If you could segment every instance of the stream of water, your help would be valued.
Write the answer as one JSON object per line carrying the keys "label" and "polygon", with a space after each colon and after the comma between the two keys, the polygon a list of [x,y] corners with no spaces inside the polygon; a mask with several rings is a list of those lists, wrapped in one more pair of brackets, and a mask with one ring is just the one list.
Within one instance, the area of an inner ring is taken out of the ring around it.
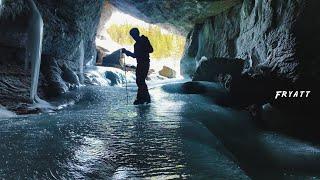
{"label": "stream of water", "polygon": [[[188,95],[177,93],[169,93],[159,86],[150,90],[154,102],[149,106],[135,106],[126,104],[125,89],[120,87],[97,87],[93,86],[82,88],[76,92],[79,102],[56,113],[50,114],[34,115],[3,119],[0,120],[0,178],[8,179],[12,178],[17,179],[29,178],[34,179],[170,179],[178,178],[209,179],[300,179],[320,177],[320,148],[278,134],[261,132],[253,126],[248,113],[218,106],[212,103],[212,99],[197,95]],[[136,93],[135,89],[129,88],[129,98],[133,101]]]}

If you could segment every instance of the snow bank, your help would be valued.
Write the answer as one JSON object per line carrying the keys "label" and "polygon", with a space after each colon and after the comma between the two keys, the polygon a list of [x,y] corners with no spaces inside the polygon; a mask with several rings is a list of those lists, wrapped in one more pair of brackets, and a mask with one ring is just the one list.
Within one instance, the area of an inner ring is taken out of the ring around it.
{"label": "snow bank", "polygon": [[85,83],[87,84],[103,86],[115,86],[119,85],[120,86],[124,85],[127,80],[127,83],[134,83],[135,81],[135,76],[133,72],[126,72],[120,69],[111,67],[93,66],[95,67],[90,67],[86,69],[85,74]]}
{"label": "snow bank", "polygon": [[0,120],[2,118],[6,118],[15,117],[16,115],[16,114],[10,111],[9,111],[2,106],[0,104]]}

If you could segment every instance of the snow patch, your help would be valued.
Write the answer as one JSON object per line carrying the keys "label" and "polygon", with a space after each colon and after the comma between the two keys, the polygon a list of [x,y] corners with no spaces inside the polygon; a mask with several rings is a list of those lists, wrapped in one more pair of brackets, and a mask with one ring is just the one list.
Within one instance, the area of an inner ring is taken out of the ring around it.
{"label": "snow patch", "polygon": [[127,83],[134,83],[135,81],[135,75],[133,72],[129,71],[126,72],[120,69],[111,67],[95,66],[94,67],[90,67],[86,69],[85,76],[85,80],[87,84],[102,86],[123,86],[126,82],[127,80]]}
{"label": "snow patch", "polygon": [[9,111],[4,107],[0,105],[0,120],[2,118],[6,118],[15,117],[16,115],[16,114],[10,111]]}

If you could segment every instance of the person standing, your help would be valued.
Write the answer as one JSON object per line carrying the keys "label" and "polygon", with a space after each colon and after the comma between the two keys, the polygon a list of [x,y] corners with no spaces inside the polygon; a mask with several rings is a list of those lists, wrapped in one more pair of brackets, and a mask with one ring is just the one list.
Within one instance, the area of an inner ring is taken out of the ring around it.
{"label": "person standing", "polygon": [[134,101],[134,105],[142,104],[147,103],[151,103],[150,95],[148,89],[146,82],[146,79],[149,71],[150,65],[150,56],[149,54],[153,52],[153,48],[149,40],[146,36],[142,35],[140,37],[140,33],[137,28],[133,28],[129,31],[131,36],[135,41],[134,48],[134,52],[129,51],[124,48],[123,47],[122,52],[128,56],[135,58],[136,58],[137,62],[136,75],[136,83],[138,87],[138,90],[136,100]]}

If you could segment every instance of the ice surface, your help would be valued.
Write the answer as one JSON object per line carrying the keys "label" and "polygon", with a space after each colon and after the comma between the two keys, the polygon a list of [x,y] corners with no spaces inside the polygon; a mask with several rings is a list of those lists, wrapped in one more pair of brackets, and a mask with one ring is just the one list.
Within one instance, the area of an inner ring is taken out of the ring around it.
{"label": "ice surface", "polygon": [[[183,84],[177,83],[173,85],[167,85],[163,88],[151,85],[150,93],[152,97],[152,104],[148,106],[135,106],[126,104],[125,88],[117,87],[83,87],[74,93],[81,98],[78,103],[55,114],[46,114],[13,118],[0,121],[0,176],[5,179],[14,177],[22,179],[26,178],[41,179],[112,179],[168,179],[172,178],[209,179],[314,179],[320,178],[320,147],[275,133],[261,131],[255,127],[248,112],[222,107],[212,102],[213,96],[207,97],[196,94],[184,94],[180,90]],[[136,93],[135,88],[129,87],[129,94],[130,101],[134,100]],[[208,88],[218,89],[218,86],[208,85]]]}

